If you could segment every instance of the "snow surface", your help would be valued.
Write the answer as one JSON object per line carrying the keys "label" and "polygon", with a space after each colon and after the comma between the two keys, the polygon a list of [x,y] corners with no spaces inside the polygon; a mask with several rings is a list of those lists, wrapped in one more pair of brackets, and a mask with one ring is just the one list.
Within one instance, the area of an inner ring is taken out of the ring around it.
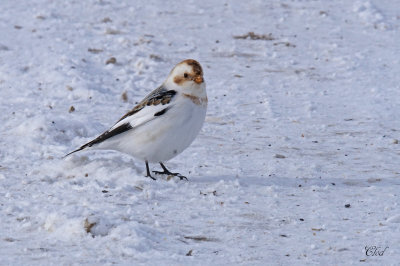
{"label": "snow surface", "polygon": [[[316,264],[339,265],[398,265],[400,258],[399,168],[400,110],[400,6],[396,0],[280,1],[109,1],[1,0],[0,9],[0,265],[140,264],[159,265],[295,265]],[[197,59],[204,67],[209,99],[209,107],[205,125],[197,140],[182,154],[165,165],[190,177],[188,182],[163,178],[153,181],[144,177],[145,163],[115,152],[83,152],[62,160],[63,155],[103,132],[144,96],[161,83],[175,64],[186,58]],[[382,256],[367,256],[365,246],[389,247]]]}

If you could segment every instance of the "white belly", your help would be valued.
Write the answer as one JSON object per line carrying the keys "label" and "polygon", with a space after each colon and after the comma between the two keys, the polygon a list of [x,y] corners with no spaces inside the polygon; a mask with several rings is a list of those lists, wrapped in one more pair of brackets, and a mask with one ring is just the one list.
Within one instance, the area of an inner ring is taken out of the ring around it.
{"label": "white belly", "polygon": [[[186,101],[178,103],[164,114],[145,124],[113,138],[110,142],[112,149],[120,151],[142,160],[146,160],[153,163],[166,161],[174,157],[182,152],[191,144],[198,134],[203,124],[206,114],[206,107],[197,105],[190,101]],[[107,147],[98,147],[107,149]]]}

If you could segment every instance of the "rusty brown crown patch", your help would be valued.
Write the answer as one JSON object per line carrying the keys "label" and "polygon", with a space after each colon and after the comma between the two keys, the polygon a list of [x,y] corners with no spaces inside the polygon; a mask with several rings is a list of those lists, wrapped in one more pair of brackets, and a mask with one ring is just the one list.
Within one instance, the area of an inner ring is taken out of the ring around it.
{"label": "rusty brown crown patch", "polygon": [[179,76],[174,77],[174,83],[180,85],[186,81],[184,80],[196,80],[194,79],[200,80],[198,77],[201,77],[201,81],[201,82],[197,82],[195,83],[200,83],[202,82],[203,78],[202,79],[203,74],[203,71],[201,66],[196,60],[190,59],[188,59],[183,61],[179,64],[186,64],[192,67],[192,72],[188,73],[184,73],[187,74],[187,77]]}
{"label": "rusty brown crown patch", "polygon": [[193,71],[196,76],[200,75],[201,76],[203,75],[203,71],[201,65],[195,60],[191,59],[187,59],[187,60],[182,61],[182,63],[186,63],[187,64],[193,68]]}

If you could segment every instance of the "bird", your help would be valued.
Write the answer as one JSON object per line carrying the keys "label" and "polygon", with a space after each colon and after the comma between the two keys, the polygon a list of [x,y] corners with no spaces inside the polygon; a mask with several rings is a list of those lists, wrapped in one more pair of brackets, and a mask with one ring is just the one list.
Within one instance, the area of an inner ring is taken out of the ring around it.
{"label": "bird", "polygon": [[170,72],[165,81],[148,95],[131,110],[121,117],[113,126],[97,137],[64,156],[66,157],[81,150],[115,150],[129,155],[145,162],[146,170],[146,177],[157,180],[150,172],[149,163],[159,163],[163,171],[151,171],[155,174],[175,176],[181,179],[188,179],[179,173],[169,172],[164,163],[181,153],[194,141],[201,129],[205,120],[208,102],[202,66],[195,59],[186,59],[177,64]]}

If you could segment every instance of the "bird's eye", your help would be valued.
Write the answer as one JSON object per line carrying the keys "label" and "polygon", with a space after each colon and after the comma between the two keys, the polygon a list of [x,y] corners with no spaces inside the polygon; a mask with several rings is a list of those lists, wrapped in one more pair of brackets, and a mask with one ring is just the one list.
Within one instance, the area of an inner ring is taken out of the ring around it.
{"label": "bird's eye", "polygon": [[188,76],[188,74],[186,73],[184,73],[184,78],[187,78]]}

